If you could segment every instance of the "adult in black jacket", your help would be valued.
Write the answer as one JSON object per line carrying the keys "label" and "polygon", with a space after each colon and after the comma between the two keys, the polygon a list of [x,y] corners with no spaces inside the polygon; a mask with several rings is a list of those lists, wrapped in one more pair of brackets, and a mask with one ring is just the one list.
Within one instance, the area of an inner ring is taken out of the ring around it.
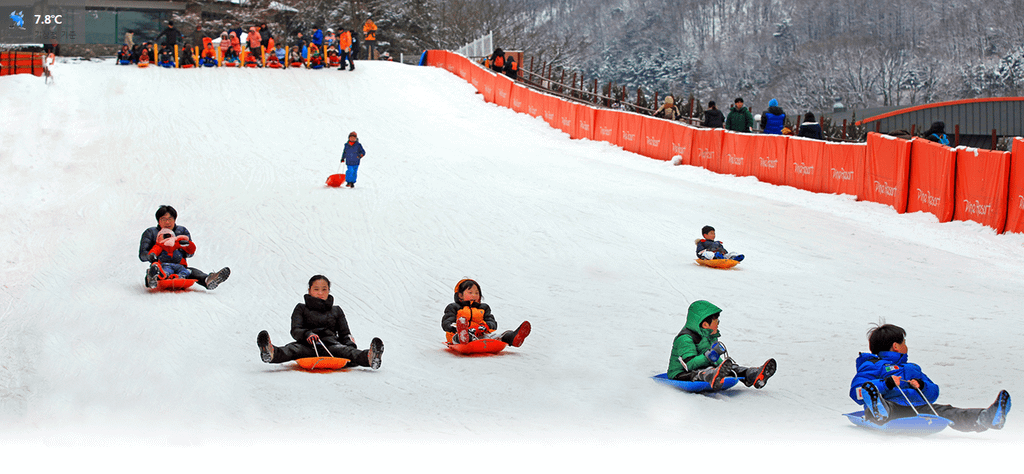
{"label": "adult in black jacket", "polygon": [[704,118],[701,124],[702,126],[712,128],[723,128],[725,117],[721,111],[717,109],[715,101],[709,101],[708,105],[708,109],[704,111]]}
{"label": "adult in black jacket", "polygon": [[380,368],[383,344],[379,338],[373,338],[369,349],[359,351],[353,338],[343,311],[339,306],[335,306],[333,297],[330,293],[330,281],[324,275],[314,275],[309,281],[309,287],[303,303],[296,304],[291,317],[291,335],[295,341],[281,347],[274,346],[271,342],[268,332],[264,330],[258,334],[257,343],[261,353],[261,359],[267,363],[281,363],[308,357],[331,356],[350,360],[346,367],[359,366],[375,369]]}
{"label": "adult in black jacket", "polygon": [[271,33],[266,22],[260,24],[259,31],[260,36],[261,40],[261,46],[265,49],[269,49],[269,41],[272,37]]}
{"label": "adult in black jacket", "polygon": [[804,119],[799,128],[798,136],[816,139],[820,140],[824,139],[822,128],[815,118],[814,113],[808,112],[804,115]]}
{"label": "adult in black jacket", "polygon": [[173,47],[181,42],[182,38],[181,32],[174,28],[174,23],[168,20],[167,27],[153,40],[157,43],[162,36],[165,39],[161,46],[168,46]]}
{"label": "adult in black jacket", "polygon": [[[158,234],[160,229],[171,229],[176,236],[188,236],[185,246],[191,249],[191,251],[186,250],[185,258],[190,258],[194,255],[195,247],[188,244],[191,240],[191,235],[185,227],[176,225],[177,211],[169,205],[162,205],[156,212],[157,226],[146,229],[143,233],[140,240],[139,257],[141,261],[151,263],[151,268],[147,276],[146,286],[151,288],[156,286],[151,281],[154,277],[152,264],[156,262],[155,255],[149,252],[156,243]],[[230,276],[230,269],[226,267],[209,275],[195,268],[189,266],[190,278],[197,278],[197,284],[209,290],[213,290]]]}

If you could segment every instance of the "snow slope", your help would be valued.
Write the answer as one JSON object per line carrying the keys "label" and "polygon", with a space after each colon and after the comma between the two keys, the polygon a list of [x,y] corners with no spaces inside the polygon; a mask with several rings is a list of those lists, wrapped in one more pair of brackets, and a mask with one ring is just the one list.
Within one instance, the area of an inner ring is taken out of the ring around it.
{"label": "snow slope", "polygon": [[[563,467],[654,472],[692,464],[850,469],[869,452],[905,448],[914,466],[945,468],[1004,462],[1024,431],[1015,412],[1004,430],[970,435],[949,430],[925,439],[884,437],[858,430],[840,414],[858,409],[846,393],[869,326],[882,320],[906,327],[911,356],[942,388],[941,402],[968,407],[989,405],[1001,387],[1021,397],[1024,325],[1019,318],[1024,239],[967,222],[939,224],[930,214],[897,215],[891,208],[842,196],[819,195],[643,158],[601,142],[573,140],[536,119],[485,103],[469,84],[442,70],[373,61],[350,71],[171,70],[114,66],[111,62],[67,62],[54,66],[55,85],[22,75],[0,80],[0,258],[0,450],[26,464],[42,453],[50,463],[102,462],[127,469],[135,455],[168,471],[198,462],[318,469],[334,463],[441,468],[485,462],[498,471]],[[327,274],[361,348],[378,335],[386,344],[382,369],[316,375],[261,363],[254,339],[265,328],[278,345],[288,342],[289,315],[316,273]],[[733,358],[750,366],[775,356],[780,370],[762,391],[739,388],[716,396],[689,395],[654,383],[648,377],[665,371],[672,340],[684,322],[687,304],[705,298],[724,308],[721,329]],[[142,285],[145,265],[136,258],[139,237],[160,204],[172,204],[199,247],[190,264],[209,272],[230,265],[233,276],[215,291],[150,294]],[[460,358],[445,352],[439,320],[456,282],[465,276],[478,279],[502,329],[528,318],[535,329],[524,346],[490,358]],[[734,271],[716,271],[693,264],[693,241],[709,223],[728,249],[748,256]],[[367,150],[356,189],[325,188],[324,178],[338,171],[341,142],[354,129]]]}

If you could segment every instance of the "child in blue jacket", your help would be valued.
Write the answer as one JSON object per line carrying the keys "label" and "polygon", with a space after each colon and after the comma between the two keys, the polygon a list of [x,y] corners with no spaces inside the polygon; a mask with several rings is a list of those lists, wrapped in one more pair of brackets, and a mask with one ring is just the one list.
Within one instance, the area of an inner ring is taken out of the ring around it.
{"label": "child in blue jacket", "polygon": [[728,252],[724,247],[721,241],[716,241],[715,229],[711,226],[704,226],[701,231],[703,238],[695,240],[696,246],[696,252],[698,259],[706,260],[721,259],[729,259],[741,261],[745,258],[742,254]]}
{"label": "child in blue jacket", "polygon": [[892,419],[914,416],[919,413],[934,414],[952,421],[951,428],[960,431],[984,431],[988,429],[1000,429],[1004,426],[1011,402],[1008,392],[1004,390],[1000,391],[994,403],[986,409],[966,409],[934,403],[939,394],[939,387],[924,374],[919,365],[908,362],[908,348],[905,340],[906,330],[894,325],[884,324],[871,330],[868,335],[870,353],[861,353],[857,359],[857,373],[851,382],[850,397],[858,403],[864,405],[866,418],[878,424],[883,424]]}
{"label": "child in blue jacket", "polygon": [[343,155],[341,159],[341,163],[347,163],[346,180],[346,186],[353,189],[357,179],[358,167],[361,159],[365,154],[365,150],[359,142],[355,130],[349,134],[348,140],[344,146]]}

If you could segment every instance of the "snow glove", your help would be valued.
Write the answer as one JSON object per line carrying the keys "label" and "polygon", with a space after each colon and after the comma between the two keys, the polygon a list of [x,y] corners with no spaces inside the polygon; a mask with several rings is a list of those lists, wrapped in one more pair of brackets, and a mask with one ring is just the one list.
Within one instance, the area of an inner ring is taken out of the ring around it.
{"label": "snow glove", "polygon": [[710,349],[703,354],[705,357],[713,363],[717,363],[721,356],[726,353],[726,348],[722,342],[717,342],[712,345]]}

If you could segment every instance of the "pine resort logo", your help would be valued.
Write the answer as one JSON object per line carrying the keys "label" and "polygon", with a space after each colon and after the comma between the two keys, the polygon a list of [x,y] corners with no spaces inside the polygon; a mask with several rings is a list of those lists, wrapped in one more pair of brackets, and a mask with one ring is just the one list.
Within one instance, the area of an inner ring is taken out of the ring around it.
{"label": "pine resort logo", "polygon": [[764,168],[773,169],[777,168],[778,163],[778,159],[772,159],[765,157],[759,157],[759,163],[760,167]]}
{"label": "pine resort logo", "polygon": [[529,115],[533,116],[537,116],[538,114],[538,109],[535,107],[531,105],[529,106],[528,107],[528,111]]}
{"label": "pine resort logo", "polygon": [[686,153],[687,147],[683,145],[675,143],[671,144],[672,149],[672,153],[681,155]]}
{"label": "pine resort logo", "polygon": [[612,132],[612,129],[607,127],[599,126],[598,128],[598,132],[600,136],[610,137]]}
{"label": "pine resort logo", "polygon": [[794,163],[794,171],[796,174],[800,174],[808,176],[812,175],[814,171],[814,166],[805,165],[804,163]]}
{"label": "pine resort logo", "polygon": [[919,201],[928,206],[934,207],[938,207],[941,202],[941,197],[931,195],[930,193],[919,188],[917,188],[917,197]]}
{"label": "pine resort logo", "polygon": [[981,216],[985,216],[989,214],[992,210],[992,205],[990,204],[985,205],[976,200],[972,203],[965,199],[964,201],[965,207],[965,211],[969,214]]}
{"label": "pine resort logo", "polygon": [[522,107],[522,101],[519,99],[514,99],[512,100],[513,106],[514,108],[518,109]]}
{"label": "pine resort logo", "polygon": [[713,150],[709,149],[704,149],[698,148],[698,159],[704,161],[709,161],[714,159],[715,154]]}
{"label": "pine resort logo", "polygon": [[561,122],[564,127],[571,127],[572,125],[572,120],[571,120],[567,117],[561,117]]}
{"label": "pine resort logo", "polygon": [[875,192],[888,196],[893,197],[896,195],[896,186],[891,186],[886,182],[874,181]]}
{"label": "pine resort logo", "polygon": [[654,147],[658,147],[659,145],[661,140],[654,137],[648,136],[646,136],[646,142],[648,146]]}
{"label": "pine resort logo", "polygon": [[622,132],[621,130],[622,136],[622,138],[627,141],[632,142],[636,140],[636,134],[623,130]]}
{"label": "pine resort logo", "polygon": [[731,165],[738,166],[742,166],[745,159],[741,156],[737,156],[730,153],[727,156],[728,163]]}
{"label": "pine resort logo", "polygon": [[852,171],[847,171],[841,168],[837,169],[832,167],[832,178],[837,180],[848,181],[852,181],[854,172]]}
{"label": "pine resort logo", "polygon": [[548,111],[544,111],[544,116],[545,120],[549,122],[549,123],[554,121],[555,117],[555,113]]}
{"label": "pine resort logo", "polygon": [[580,120],[578,125],[580,129],[589,132],[590,130],[590,125],[588,121],[584,120]]}

